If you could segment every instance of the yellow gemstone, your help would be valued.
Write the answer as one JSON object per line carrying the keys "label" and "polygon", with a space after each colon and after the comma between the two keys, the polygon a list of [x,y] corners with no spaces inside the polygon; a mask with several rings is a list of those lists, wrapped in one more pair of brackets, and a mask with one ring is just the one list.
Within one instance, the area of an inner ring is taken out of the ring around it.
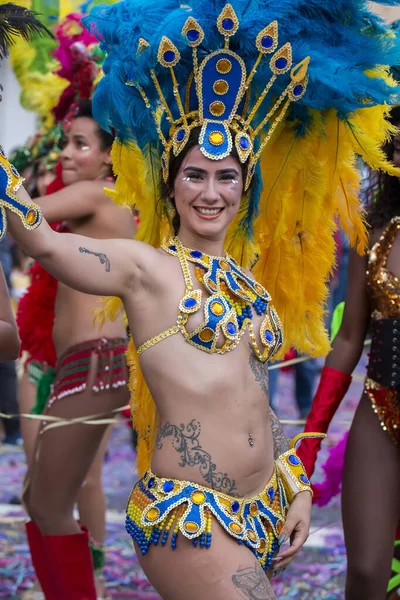
{"label": "yellow gemstone", "polygon": [[201,491],[195,491],[194,493],[193,491],[191,498],[193,503],[197,505],[203,504],[204,503],[206,498],[205,494]]}
{"label": "yellow gemstone", "polygon": [[186,532],[191,533],[196,533],[199,529],[199,525],[193,522],[186,522],[184,525]]}
{"label": "yellow gemstone", "polygon": [[37,219],[37,213],[36,209],[33,208],[28,211],[26,216],[26,220],[29,225],[33,225]]}
{"label": "yellow gemstone", "polygon": [[221,268],[227,272],[229,272],[231,269],[230,265],[225,261],[220,261],[219,265],[220,265]]}
{"label": "yellow gemstone", "polygon": [[214,92],[219,95],[223,95],[227,93],[229,88],[229,87],[228,83],[224,80],[218,80],[214,83],[213,88]]}
{"label": "yellow gemstone", "polygon": [[255,542],[257,541],[257,537],[255,533],[251,530],[247,530],[247,535],[250,541]]}
{"label": "yellow gemstone", "polygon": [[208,342],[212,340],[214,336],[214,332],[213,330],[209,328],[205,328],[204,330],[199,333],[199,337],[201,341],[206,342]]}
{"label": "yellow gemstone", "polygon": [[238,524],[234,522],[230,523],[229,527],[232,532],[236,534],[241,534],[243,530],[241,526]]}
{"label": "yellow gemstone", "polygon": [[215,131],[211,133],[210,132],[209,139],[210,143],[215,146],[219,146],[223,144],[225,139],[224,133]]}
{"label": "yellow gemstone", "polygon": [[213,302],[210,307],[211,312],[216,316],[221,316],[224,312],[224,307],[220,302],[216,301],[217,302]]}
{"label": "yellow gemstone", "polygon": [[252,515],[253,516],[257,516],[259,512],[258,508],[257,503],[253,502],[250,507],[250,512]]}
{"label": "yellow gemstone", "polygon": [[229,73],[232,68],[232,64],[230,60],[229,60],[225,58],[217,61],[216,67],[217,71],[222,74],[226,74]]}
{"label": "yellow gemstone", "polygon": [[257,282],[254,284],[254,288],[257,292],[258,293],[262,295],[265,294],[265,290],[263,286]]}
{"label": "yellow gemstone", "polygon": [[159,516],[160,512],[158,508],[157,508],[154,507],[150,509],[147,514],[147,519],[150,521],[155,521]]}
{"label": "yellow gemstone", "polygon": [[216,284],[212,281],[208,281],[208,283],[207,284],[210,289],[214,290],[218,289],[217,288]]}
{"label": "yellow gemstone", "polygon": [[260,543],[259,550],[260,552],[264,552],[264,551],[266,547],[266,540],[262,538],[261,540],[260,538]]}
{"label": "yellow gemstone", "polygon": [[215,101],[210,104],[209,109],[212,115],[218,117],[222,116],[225,111],[225,105],[223,102],[219,101]]}

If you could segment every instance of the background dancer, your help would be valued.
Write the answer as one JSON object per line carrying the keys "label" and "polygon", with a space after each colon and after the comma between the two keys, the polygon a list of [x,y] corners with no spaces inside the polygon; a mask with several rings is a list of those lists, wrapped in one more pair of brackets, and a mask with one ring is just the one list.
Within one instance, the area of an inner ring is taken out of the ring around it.
{"label": "background dancer", "polygon": [[[368,330],[372,327],[372,343],[363,394],[352,423],[347,443],[344,467],[342,501],[343,521],[348,561],[346,600],[377,600],[384,597],[390,577],[393,546],[400,517],[400,407],[398,395],[399,376],[398,351],[398,326],[400,322],[400,240],[398,233],[400,226],[400,184],[398,178],[377,172],[370,172],[370,185],[367,190],[368,208],[368,221],[371,228],[369,256],[360,257],[350,252],[348,287],[342,324],[326,362],[305,430],[326,431],[351,382],[351,375],[360,358]],[[309,476],[313,473],[320,442],[314,440],[303,440],[299,452]],[[384,147],[385,154],[395,165],[400,166],[400,134],[396,133]],[[400,108],[392,109],[391,120],[397,128],[400,124]],[[379,494],[379,518],[376,517],[376,494]]]}

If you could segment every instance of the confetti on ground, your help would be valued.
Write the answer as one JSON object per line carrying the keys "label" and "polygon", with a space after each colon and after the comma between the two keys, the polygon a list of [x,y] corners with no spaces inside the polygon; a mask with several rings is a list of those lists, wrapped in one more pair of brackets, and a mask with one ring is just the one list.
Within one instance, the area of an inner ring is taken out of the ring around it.
{"label": "confetti on ground", "polygon": [[[132,544],[124,529],[124,511],[130,490],[136,478],[134,463],[135,456],[131,445],[130,432],[124,423],[114,428],[103,473],[103,478],[108,507],[107,520],[107,562],[105,572],[108,594],[114,599],[160,600],[143,575],[133,551]],[[334,499],[328,507],[314,508],[311,534],[305,547],[297,559],[286,571],[272,582],[279,600],[342,600],[346,567],[346,561],[341,522],[339,499]],[[0,445],[0,599],[19,600],[23,591],[32,587],[34,576],[23,526],[24,512],[20,505],[10,504],[20,497],[25,469],[24,456],[21,449]],[[364,358],[348,394],[332,424],[329,437],[319,461],[320,466],[325,461],[328,445],[337,444],[348,427],[361,394],[363,373],[365,366]],[[275,404],[280,418],[297,419],[298,415],[293,399],[293,373],[280,373],[279,389]],[[291,426],[286,428],[290,437],[299,432],[300,428]],[[316,478],[321,474],[319,465]]]}

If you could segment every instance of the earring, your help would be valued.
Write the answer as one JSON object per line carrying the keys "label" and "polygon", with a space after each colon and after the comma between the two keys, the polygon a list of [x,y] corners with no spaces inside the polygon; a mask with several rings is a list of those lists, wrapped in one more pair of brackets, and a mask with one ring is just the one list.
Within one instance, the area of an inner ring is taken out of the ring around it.
{"label": "earring", "polygon": [[176,209],[172,198],[170,197],[169,196],[166,202],[168,216],[172,221],[176,214]]}

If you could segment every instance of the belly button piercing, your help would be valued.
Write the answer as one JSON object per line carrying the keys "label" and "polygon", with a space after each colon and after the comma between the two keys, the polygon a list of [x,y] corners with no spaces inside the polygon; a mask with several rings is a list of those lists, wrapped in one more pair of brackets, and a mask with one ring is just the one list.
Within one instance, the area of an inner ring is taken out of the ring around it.
{"label": "belly button piercing", "polygon": [[249,435],[248,442],[251,447],[255,446],[254,445],[254,441],[251,433],[249,433]]}

